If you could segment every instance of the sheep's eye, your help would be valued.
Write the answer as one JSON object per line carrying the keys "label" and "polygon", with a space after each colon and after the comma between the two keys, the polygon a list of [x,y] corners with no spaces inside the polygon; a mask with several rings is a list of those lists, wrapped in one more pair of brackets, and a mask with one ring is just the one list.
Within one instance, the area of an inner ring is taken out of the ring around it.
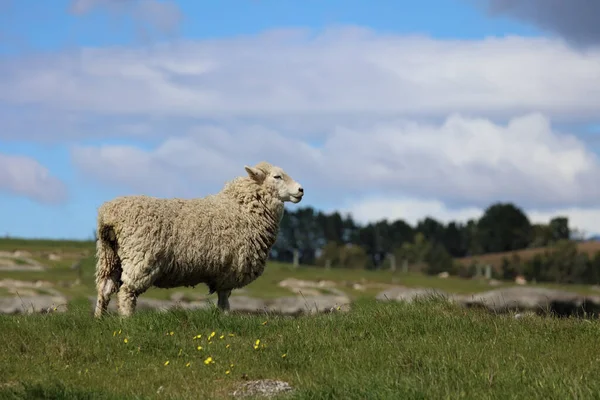
{"label": "sheep's eye", "polygon": [[276,175],[275,174],[274,179],[281,179],[281,176],[280,175]]}

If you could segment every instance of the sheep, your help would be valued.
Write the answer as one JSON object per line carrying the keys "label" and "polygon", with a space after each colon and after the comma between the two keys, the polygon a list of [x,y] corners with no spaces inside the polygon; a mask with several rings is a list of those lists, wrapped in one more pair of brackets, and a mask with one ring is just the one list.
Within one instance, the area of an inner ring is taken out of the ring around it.
{"label": "sheep", "polygon": [[229,312],[229,297],[233,289],[244,287],[262,275],[271,248],[276,240],[284,210],[284,202],[299,203],[303,198],[305,190],[279,167],[264,161],[252,167],[245,165],[246,175],[238,177],[226,183],[220,192],[202,198],[188,199],[164,199],[147,196],[123,196],[104,203],[98,208],[96,253],[97,261],[95,277],[97,293],[97,300],[94,315],[98,318],[106,311],[111,295],[118,292],[118,313],[127,318],[134,313],[138,297],[151,287],[168,288],[206,284],[210,294],[217,293],[219,310]]}

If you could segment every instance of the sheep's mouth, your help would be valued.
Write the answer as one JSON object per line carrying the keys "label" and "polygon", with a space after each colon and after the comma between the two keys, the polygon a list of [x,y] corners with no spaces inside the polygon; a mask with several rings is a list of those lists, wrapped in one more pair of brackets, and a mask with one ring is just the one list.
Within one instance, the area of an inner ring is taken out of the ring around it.
{"label": "sheep's mouth", "polygon": [[299,203],[302,199],[303,196],[301,195],[296,196],[294,195],[290,195],[291,201],[294,203]]}

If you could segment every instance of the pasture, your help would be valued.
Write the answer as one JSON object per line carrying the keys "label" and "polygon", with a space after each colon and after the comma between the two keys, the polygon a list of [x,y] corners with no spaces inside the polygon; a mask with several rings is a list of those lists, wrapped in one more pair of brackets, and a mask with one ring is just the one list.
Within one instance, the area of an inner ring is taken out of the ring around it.
{"label": "pasture", "polygon": [[[292,295],[289,288],[278,285],[285,279],[332,282],[353,301],[350,311],[292,317],[265,312],[254,315],[223,315],[212,308],[191,311],[177,310],[162,312],[142,310],[126,321],[113,314],[101,320],[93,320],[90,296],[94,296],[94,244],[90,242],[0,240],[0,251],[12,254],[13,264],[27,268],[33,261],[47,270],[0,270],[0,280],[45,281],[52,286],[29,289],[34,291],[55,290],[67,297],[68,311],[29,315],[0,315],[0,334],[4,341],[0,349],[0,398],[14,399],[193,399],[226,399],[242,383],[266,378],[288,382],[294,389],[281,398],[308,399],[343,399],[520,398],[537,399],[596,398],[600,388],[600,353],[596,348],[599,327],[597,319],[555,318],[526,315],[517,318],[512,314],[497,315],[482,310],[466,309],[435,298],[406,303],[375,301],[376,294],[393,285],[434,288],[454,293],[473,293],[490,289],[488,282],[450,277],[445,279],[397,272],[310,268],[271,263],[263,276],[236,295],[264,298]],[[166,299],[177,293],[189,298],[204,298],[206,287],[167,289],[152,289],[142,297]],[[591,286],[568,286],[570,291],[593,292]],[[8,288],[0,288],[0,297],[12,293]],[[81,273],[70,267],[80,260]],[[500,288],[514,285],[503,281]]]}

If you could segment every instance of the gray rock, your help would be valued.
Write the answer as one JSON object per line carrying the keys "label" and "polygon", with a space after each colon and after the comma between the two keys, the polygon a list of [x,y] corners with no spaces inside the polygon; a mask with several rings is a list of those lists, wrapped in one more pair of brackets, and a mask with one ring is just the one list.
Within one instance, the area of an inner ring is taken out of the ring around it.
{"label": "gray rock", "polygon": [[536,287],[509,287],[463,297],[462,304],[467,307],[482,307],[494,312],[499,313],[513,311],[531,311],[541,314],[553,313],[560,316],[588,314],[598,314],[600,311],[600,298],[597,296],[585,296],[572,292]]}
{"label": "gray rock", "polygon": [[[344,296],[335,296],[321,295],[319,296],[292,296],[266,300],[244,296],[233,296],[229,298],[231,312],[255,314],[262,314],[270,312],[283,315],[294,316],[305,314],[311,314],[319,312],[324,312],[345,311],[349,310],[350,300]],[[159,300],[150,298],[138,297],[136,310],[150,310],[165,311],[177,308],[188,310],[203,309],[215,306],[212,302],[207,300],[187,302],[185,301],[177,302],[170,300]],[[117,311],[117,300],[115,295],[109,304],[108,310]],[[89,299],[94,307],[97,300],[95,296],[90,296]]]}
{"label": "gray rock", "polygon": [[263,379],[261,380],[249,381],[241,384],[235,391],[230,394],[234,397],[246,397],[253,396],[272,397],[279,394],[292,392],[294,390],[288,382],[268,379]]}
{"label": "gray rock", "polygon": [[[141,310],[153,310],[163,312],[174,309],[180,309],[189,310],[202,309],[210,307],[210,303],[203,301],[183,302],[179,302],[168,300],[164,300],[140,297],[139,297],[137,301],[136,311]],[[108,309],[110,311],[116,311],[118,301],[116,295],[113,295],[109,304]],[[96,296],[89,296],[88,298],[92,304],[94,308],[97,300]]]}
{"label": "gray rock", "polygon": [[264,300],[256,298],[245,296],[231,296],[229,300],[230,306],[231,311],[240,312],[253,313],[260,312],[264,312],[266,307],[266,303]]}
{"label": "gray rock", "polygon": [[18,271],[22,272],[35,271],[45,271],[46,269],[47,268],[41,265],[19,265],[15,264],[13,265],[0,265],[0,271],[8,272],[9,271]]}
{"label": "gray rock", "polygon": [[318,295],[320,296],[294,296],[277,298],[271,301],[267,302],[267,309],[272,312],[284,315],[314,314],[321,312],[348,311],[350,304],[350,299],[345,296]]}
{"label": "gray rock", "polygon": [[535,287],[513,286],[515,287],[502,288],[471,295],[446,294],[445,292],[433,289],[393,287],[379,293],[376,297],[379,301],[402,301],[411,302],[418,297],[441,296],[452,302],[468,308],[482,308],[494,313],[519,312],[532,312],[538,314],[550,314],[562,316],[600,315],[600,296],[585,296],[572,292]]}
{"label": "gray rock", "polygon": [[171,300],[175,302],[185,301],[186,297],[185,293],[181,292],[174,292],[170,297]]}
{"label": "gray rock", "polygon": [[382,301],[403,301],[409,303],[418,298],[423,298],[438,297],[451,298],[446,292],[435,289],[425,288],[411,288],[398,286],[396,287],[392,287],[381,292],[376,297],[376,299]]}
{"label": "gray rock", "polygon": [[60,296],[35,295],[37,296],[26,296],[0,297],[0,314],[29,314],[36,313],[59,312],[64,312],[67,308],[67,301],[65,297]]}

